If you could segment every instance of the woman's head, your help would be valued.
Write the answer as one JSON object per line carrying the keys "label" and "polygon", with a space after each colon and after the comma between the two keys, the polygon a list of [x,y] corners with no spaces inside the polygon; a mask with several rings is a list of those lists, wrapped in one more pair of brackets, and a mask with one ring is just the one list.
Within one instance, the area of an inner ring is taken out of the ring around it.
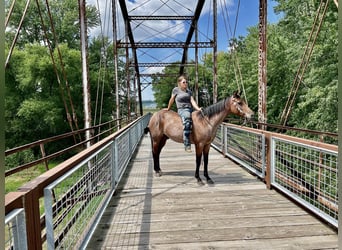
{"label": "woman's head", "polygon": [[183,75],[182,75],[178,77],[178,87],[182,89],[183,90],[187,89],[187,80],[185,76]]}

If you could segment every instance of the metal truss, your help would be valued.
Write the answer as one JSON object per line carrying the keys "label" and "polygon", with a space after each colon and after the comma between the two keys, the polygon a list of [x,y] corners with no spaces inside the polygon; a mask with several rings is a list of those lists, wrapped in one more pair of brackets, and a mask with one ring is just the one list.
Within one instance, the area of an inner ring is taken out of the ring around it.
{"label": "metal truss", "polygon": [[211,41],[209,42],[188,42],[190,43],[182,42],[137,42],[133,44],[129,43],[121,42],[117,44],[118,48],[133,48],[137,49],[140,48],[181,48],[185,49],[190,48],[212,48],[213,46],[213,42]]}
{"label": "metal truss", "polygon": [[[197,28],[197,24],[203,8],[205,0],[198,0],[196,6],[194,6],[192,15],[160,15],[160,13],[152,14],[147,16],[139,15],[130,15],[126,5],[127,1],[123,0],[117,0],[119,3],[122,15],[125,25],[125,29],[126,39],[122,40],[116,40],[115,44],[116,48],[123,48],[126,50],[126,67],[135,69],[134,77],[138,88],[139,99],[141,100],[141,89],[140,78],[147,77],[159,77],[170,76],[162,73],[152,74],[140,74],[140,68],[143,66],[144,70],[148,67],[160,67],[175,66],[179,67],[179,74],[175,78],[179,75],[185,73],[185,68],[189,66],[193,67],[194,65],[198,64],[198,49],[203,48],[213,48],[214,60],[213,65],[216,69],[216,52],[217,44],[214,38],[199,42],[198,39]],[[184,21],[188,30],[186,35],[184,41],[165,41],[152,41],[144,42],[135,40],[136,27],[143,26],[146,28],[143,23],[145,21]],[[181,56],[177,63],[170,63],[157,61],[158,57],[153,63],[153,57],[150,62],[140,62],[136,52],[141,49],[145,54],[147,49],[164,49],[166,48],[172,48],[182,50]],[[195,61],[188,62],[188,49],[195,49]],[[213,20],[213,30],[216,30],[216,22]],[[115,25],[112,32],[117,33]],[[216,0],[213,0],[213,5],[216,6]],[[142,114],[142,105],[140,102],[140,109]],[[132,54],[129,58],[127,54],[131,52]],[[214,11],[215,21],[216,19],[216,11]],[[127,81],[130,81],[129,77],[127,74]],[[116,9],[114,9],[112,13],[116,13]],[[129,74],[129,69],[126,73]]]}

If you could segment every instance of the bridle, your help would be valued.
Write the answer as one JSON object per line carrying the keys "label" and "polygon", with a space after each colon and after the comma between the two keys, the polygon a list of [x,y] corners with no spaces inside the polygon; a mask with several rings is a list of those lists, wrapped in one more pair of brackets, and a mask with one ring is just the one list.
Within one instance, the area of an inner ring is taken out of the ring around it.
{"label": "bridle", "polygon": [[244,113],[240,104],[240,101],[238,101],[234,100],[234,105],[235,107],[240,113],[245,115],[245,113]]}

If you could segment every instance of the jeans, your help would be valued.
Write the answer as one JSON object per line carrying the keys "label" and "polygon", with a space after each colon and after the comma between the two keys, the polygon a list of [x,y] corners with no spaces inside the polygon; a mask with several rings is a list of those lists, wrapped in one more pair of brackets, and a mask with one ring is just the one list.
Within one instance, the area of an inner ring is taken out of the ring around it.
{"label": "jeans", "polygon": [[178,113],[181,117],[183,125],[183,138],[184,146],[187,147],[191,146],[190,140],[190,136],[192,124],[191,113],[192,113],[192,109],[190,108],[180,108],[182,109],[178,109]]}

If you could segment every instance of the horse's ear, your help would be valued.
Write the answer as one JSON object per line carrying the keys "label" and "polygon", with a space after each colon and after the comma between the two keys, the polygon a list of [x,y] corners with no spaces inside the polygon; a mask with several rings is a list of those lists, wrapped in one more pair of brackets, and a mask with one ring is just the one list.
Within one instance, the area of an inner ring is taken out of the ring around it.
{"label": "horse's ear", "polygon": [[233,96],[235,98],[240,98],[240,96],[241,92],[237,91],[234,91]]}

